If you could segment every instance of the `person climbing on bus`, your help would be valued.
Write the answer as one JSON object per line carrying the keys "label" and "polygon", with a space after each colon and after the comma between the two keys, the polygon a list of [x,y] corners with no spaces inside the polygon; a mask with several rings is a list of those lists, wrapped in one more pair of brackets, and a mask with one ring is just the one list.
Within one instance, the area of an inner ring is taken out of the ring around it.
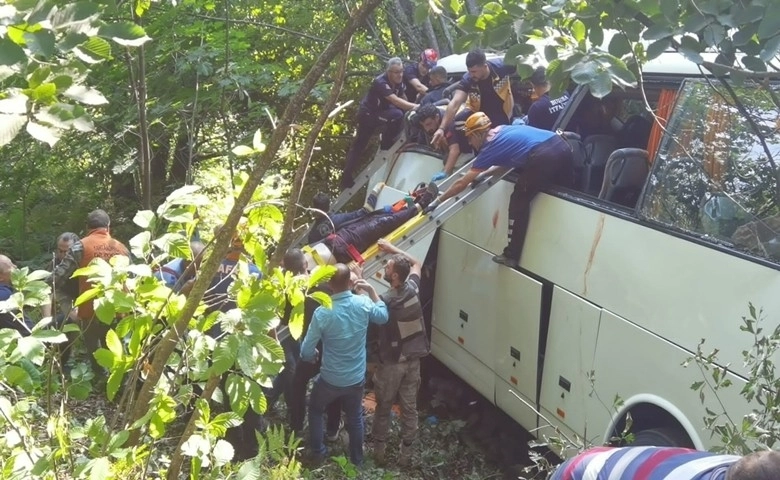
{"label": "person climbing on bus", "polygon": [[675,447],[653,447],[637,446],[620,448],[606,447],[598,447],[590,449],[565,462],[556,469],[550,480],[582,480],[594,478],[606,478],[617,480],[633,480],[639,478],[649,480],[683,479],[688,480],[774,480],[780,478],[780,452],[770,450],[755,452],[746,456],[726,455]]}
{"label": "person climbing on bus", "polygon": [[[426,145],[430,145],[432,136],[440,126],[445,109],[444,107],[438,107],[432,104],[421,105],[419,109],[410,115],[409,122],[417,127],[418,133],[416,141],[421,144]],[[468,153],[472,151],[463,133],[455,129],[454,125],[451,125],[445,134],[446,144],[446,149],[438,149],[445,152],[446,156],[442,171],[434,175],[431,181],[437,182],[450,176],[453,172],[457,160],[461,153]]]}
{"label": "person climbing on bus", "polygon": [[404,66],[401,58],[395,57],[388,60],[385,73],[374,79],[367,93],[361,101],[357,118],[357,131],[352,144],[348,152],[340,183],[342,189],[351,188],[354,184],[353,172],[358,167],[360,158],[367,147],[372,136],[377,129],[384,126],[380,144],[380,150],[389,150],[401,130],[404,112],[415,109],[417,105],[406,100],[405,89],[403,81]]}
{"label": "person climbing on bus", "polygon": [[478,112],[471,115],[465,122],[465,133],[470,144],[477,154],[470,170],[437,199],[426,208],[425,213],[429,213],[446,200],[460,193],[472,182],[478,183],[493,174],[505,172],[510,169],[516,169],[519,174],[509,203],[508,245],[501,254],[493,257],[493,261],[511,267],[518,266],[529,219],[531,200],[542,190],[555,183],[570,185],[572,178],[572,151],[568,143],[556,133],[522,125],[503,125],[493,128],[490,120],[484,112]]}
{"label": "person climbing on bus", "polygon": [[[337,263],[348,263],[352,261],[359,263],[363,262],[361,254],[381,238],[391,233],[421,212],[435,199],[439,192],[435,183],[431,182],[427,185],[422,185],[411,194],[398,202],[394,205],[378,210],[344,226],[325,238],[321,243],[330,251],[326,252],[334,257]],[[323,256],[323,252],[319,252],[319,256]]]}
{"label": "person climbing on bus", "polygon": [[438,52],[432,48],[428,48],[421,53],[419,61],[405,66],[403,72],[403,80],[406,97],[411,103],[417,103],[417,99],[426,94],[429,89],[430,83],[430,71],[436,66],[438,59]]}
{"label": "person climbing on bus", "polygon": [[[516,73],[516,67],[512,65],[504,65],[503,61],[499,59],[486,60],[485,52],[478,48],[469,52],[466,57],[467,72],[460,81],[454,86],[455,90],[439,128],[435,132],[432,140],[433,144],[445,144],[445,133],[450,125],[454,123],[458,126],[468,118],[473,112],[484,112],[494,126],[510,124],[514,105],[514,100],[511,87],[510,76]],[[465,104],[466,109],[460,112],[460,107]]]}

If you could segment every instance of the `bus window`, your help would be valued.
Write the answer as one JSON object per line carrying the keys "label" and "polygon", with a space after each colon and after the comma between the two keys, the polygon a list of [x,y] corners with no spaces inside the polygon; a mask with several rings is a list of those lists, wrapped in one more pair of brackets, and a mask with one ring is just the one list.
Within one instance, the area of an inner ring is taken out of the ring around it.
{"label": "bus window", "polygon": [[779,173],[776,162],[780,159],[780,109],[773,101],[780,92],[778,86],[766,87],[754,84],[732,87],[739,101],[743,104],[759,131],[755,130],[742,114],[726,88],[714,80],[687,80],[682,88],[658,152],[642,202],[641,214],[644,218],[780,263],[780,190],[777,179]]}

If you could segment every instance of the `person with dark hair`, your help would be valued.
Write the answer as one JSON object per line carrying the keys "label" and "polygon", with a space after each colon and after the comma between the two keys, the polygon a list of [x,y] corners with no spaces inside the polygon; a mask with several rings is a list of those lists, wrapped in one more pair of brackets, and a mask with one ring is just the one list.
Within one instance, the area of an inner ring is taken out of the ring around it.
{"label": "person with dark hair", "polygon": [[449,82],[447,80],[447,70],[442,66],[435,66],[429,73],[429,84],[427,92],[420,101],[420,105],[435,104],[443,99],[443,91],[449,86]]}
{"label": "person with dark hair", "polygon": [[379,297],[387,304],[389,319],[387,323],[378,327],[379,363],[373,379],[375,394],[377,403],[372,431],[374,442],[374,456],[378,465],[385,462],[386,440],[390,425],[391,410],[396,396],[400,402],[401,440],[398,462],[402,466],[407,466],[411,462],[412,445],[416,437],[418,423],[417,406],[417,393],[421,381],[420,370],[420,359],[431,352],[424,324],[422,308],[419,297],[419,290],[422,267],[421,262],[384,240],[379,240],[378,247],[381,251],[393,253],[384,268],[384,280],[390,284],[390,289]]}
{"label": "person with dark hair", "polygon": [[28,336],[33,326],[32,322],[27,317],[23,312],[20,316],[18,310],[10,310],[1,305],[10,298],[14,291],[11,280],[11,276],[16,267],[10,259],[4,255],[0,255],[0,329],[12,329],[17,331],[23,336]]}
{"label": "person with dark hair", "polygon": [[465,132],[473,149],[478,152],[470,170],[429,206],[425,212],[431,212],[441,203],[463,191],[472,182],[478,182],[491,175],[515,169],[519,172],[509,204],[508,244],[503,253],[493,257],[493,261],[511,267],[517,267],[529,221],[531,200],[542,190],[556,182],[568,187],[573,180],[572,151],[570,145],[560,136],[553,132],[522,125],[503,125],[493,128],[490,119],[483,112],[477,112],[468,118],[465,124]]}
{"label": "person with dark hair", "polygon": [[533,96],[537,98],[530,107],[527,113],[527,125],[546,130],[552,130],[558,116],[564,109],[570,97],[566,91],[560,96],[552,100],[549,94],[550,84],[546,77],[546,69],[543,67],[538,67],[529,79],[533,87]]}
{"label": "person with dark hair", "polygon": [[421,53],[418,61],[405,66],[403,74],[403,80],[407,99],[411,102],[416,103],[418,98],[426,94],[429,88],[430,80],[430,71],[436,66],[438,59],[438,52],[434,49],[428,48]]}
{"label": "person with dark hair", "polygon": [[357,118],[357,130],[355,138],[348,152],[340,183],[342,190],[354,186],[353,172],[358,167],[360,158],[366,149],[372,136],[377,129],[384,126],[380,146],[380,150],[389,150],[396,138],[401,131],[404,112],[415,109],[417,105],[406,100],[403,78],[404,68],[402,60],[398,56],[388,60],[385,73],[374,79],[368,92],[361,100]]}
{"label": "person with dark hair", "polygon": [[[516,73],[516,66],[505,65],[501,59],[487,60],[484,51],[475,48],[467,54],[466,59],[467,72],[457,85],[439,128],[435,133],[432,140],[434,144],[444,143],[446,129],[453,123],[459,124],[467,119],[473,112],[484,112],[495,126],[510,124],[514,103],[510,80],[510,76]],[[464,102],[467,108],[459,112]]]}
{"label": "person with dark hair", "polygon": [[[98,258],[108,261],[115,256],[130,256],[129,251],[126,246],[119,241],[112,238],[110,234],[110,218],[104,210],[96,209],[88,214],[86,224],[87,232],[86,236],[73,242],[64,257],[54,269],[50,280],[55,290],[66,289],[68,281],[76,269],[85,267]],[[101,345],[105,340],[109,325],[100,321],[95,315],[93,300],[89,300],[78,306],[78,321],[87,351],[95,368],[99,368],[92,355]],[[78,278],[80,295],[93,287],[84,275]]]}
{"label": "person with dark hair", "polygon": [[316,194],[312,201],[312,205],[316,219],[309,233],[307,240],[310,244],[320,241],[343,226],[359,219],[374,211],[378,197],[385,185],[383,182],[379,182],[369,193],[367,199],[363,207],[355,211],[340,213],[330,213],[330,198],[326,193],[320,192]]}
{"label": "person with dark hair", "polygon": [[[362,405],[366,366],[366,336],[369,323],[383,324],[388,321],[387,307],[370,284],[361,279],[353,284],[350,278],[350,270],[346,265],[338,263],[334,274],[328,282],[331,289],[332,308],[319,307],[315,311],[301,348],[301,360],[312,362],[317,358],[316,346],[321,340],[323,349],[320,376],[316,379],[311,393],[309,409],[310,446],[313,464],[322,462],[327,457],[327,450],[323,443],[323,413],[333,401],[340,400],[346,417],[346,425],[349,436],[349,456],[352,463],[358,466],[363,464],[363,428]],[[367,293],[368,297],[351,293],[353,289]]]}
{"label": "person with dark hair", "polygon": [[608,478],[612,480],[634,480],[640,478],[646,480],[777,480],[780,476],[780,452],[766,450],[753,453],[743,457],[732,455],[724,455],[684,448],[668,447],[637,447],[616,448],[610,447],[598,447],[590,449],[563,463],[555,471],[549,480],[583,480],[593,478]]}
{"label": "person with dark hair", "polygon": [[[449,127],[445,133],[446,145],[446,149],[442,149],[438,144],[433,146],[445,151],[446,155],[442,171],[436,174],[432,177],[431,181],[436,182],[448,177],[453,173],[456,162],[461,153],[467,153],[472,150],[462,133],[455,130],[454,124]],[[409,121],[418,127],[419,133],[417,137],[417,142],[426,145],[430,145],[432,137],[441,124],[445,108],[436,106],[432,104],[426,104],[421,106],[418,110],[411,115]]]}

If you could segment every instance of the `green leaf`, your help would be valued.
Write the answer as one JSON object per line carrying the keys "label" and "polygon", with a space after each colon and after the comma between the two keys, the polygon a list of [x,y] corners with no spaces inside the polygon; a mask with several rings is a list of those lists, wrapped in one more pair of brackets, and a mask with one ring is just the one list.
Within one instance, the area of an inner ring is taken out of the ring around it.
{"label": "green leaf", "polygon": [[713,18],[702,14],[697,12],[689,17],[685,22],[683,28],[684,31],[690,33],[697,33],[703,29],[713,21]]}
{"label": "green leaf", "polygon": [[54,344],[67,342],[67,338],[65,334],[56,330],[44,329],[36,330],[31,334],[32,337],[37,339],[44,343],[54,343]]}
{"label": "green leaf", "polygon": [[121,386],[122,380],[127,370],[127,366],[120,362],[118,369],[116,363],[113,370],[112,369],[107,382],[106,387],[106,396],[109,401],[113,401],[118,391]]}
{"label": "green leaf", "polygon": [[428,17],[429,13],[429,8],[426,2],[420,2],[415,6],[413,14],[413,20],[415,25],[419,25],[423,23]]}
{"label": "green leaf", "polygon": [[152,226],[155,220],[155,213],[150,210],[139,210],[133,218],[133,222],[141,228],[144,229],[153,229]]}
{"label": "green leaf", "polygon": [[250,147],[243,145],[238,145],[232,149],[232,153],[238,157],[251,155],[255,153],[254,149]]}
{"label": "green leaf", "polygon": [[78,47],[80,50],[99,60],[112,58],[111,53],[111,46],[109,42],[102,38],[98,37],[92,37]]}
{"label": "green leaf", "polygon": [[112,324],[116,317],[116,313],[114,305],[106,298],[98,298],[93,302],[95,313],[96,315],[101,322],[108,325]]}
{"label": "green leaf", "polygon": [[43,83],[33,89],[32,95],[32,99],[36,101],[47,101],[52,99],[55,97],[57,89],[56,85],[53,83]]}
{"label": "green leaf", "polygon": [[772,11],[778,6],[769,4],[767,9],[760,24],[759,23],[757,34],[760,39],[766,39],[777,35],[780,30],[780,12],[776,11]]}
{"label": "green leaf", "polygon": [[593,25],[589,27],[588,38],[593,46],[597,47],[601,47],[604,42],[604,32],[602,28],[598,25]]}
{"label": "green leaf", "polygon": [[89,472],[89,480],[101,480],[113,477],[112,476],[111,471],[111,463],[107,457],[102,457],[88,461],[87,469]]}
{"label": "green leaf", "polygon": [[142,17],[146,11],[148,11],[151,6],[151,0],[135,0],[135,12],[138,17]]}
{"label": "green leaf", "polygon": [[[100,292],[99,288],[93,287],[79,295],[79,297],[75,300],[74,305],[78,306],[91,300],[95,298]],[[81,270],[87,270],[86,269],[79,269]]]}
{"label": "green leaf", "polygon": [[123,354],[123,350],[122,343],[115,330],[109,329],[106,335],[105,341],[107,349],[116,357],[122,358]]}
{"label": "green leaf", "polygon": [[0,147],[9,143],[17,136],[27,122],[27,118],[26,115],[9,115],[0,113]]}
{"label": "green leaf", "polygon": [[621,57],[628,54],[632,51],[630,42],[626,36],[622,33],[618,33],[613,36],[608,47],[608,52],[616,57]]}
{"label": "green leaf", "polygon": [[61,132],[52,128],[31,121],[26,124],[26,131],[34,138],[39,141],[46,143],[52,147],[58,142]]}
{"label": "green leaf", "polygon": [[34,385],[33,384],[32,379],[27,371],[20,367],[15,365],[8,365],[4,371],[5,381],[12,386],[16,386],[26,392],[32,391]]}
{"label": "green leaf", "polygon": [[703,38],[706,44],[711,47],[717,47],[724,39],[726,35],[726,31],[724,27],[720,25],[715,24],[711,24],[706,27],[703,32]]}
{"label": "green leaf", "polygon": [[650,44],[647,48],[646,54],[648,61],[658,57],[663,53],[668,50],[671,46],[671,39],[663,39],[654,42]]}
{"label": "green leaf", "polygon": [[73,78],[68,75],[62,75],[55,77],[52,81],[57,87],[58,91],[63,91],[70,87],[73,83]]}
{"label": "green leaf", "polygon": [[133,47],[137,47],[142,45],[151,39],[147,35],[142,27],[132,22],[121,22],[104,25],[98,31],[98,36],[109,38],[115,42],[123,46]]}
{"label": "green leaf", "polygon": [[64,92],[65,96],[84,104],[94,106],[107,104],[108,102],[106,98],[97,90],[92,88],[81,85],[73,85]]}
{"label": "green leaf", "polygon": [[256,412],[260,414],[264,414],[267,409],[267,400],[260,386],[255,382],[250,382],[249,391],[249,396],[251,408]]}
{"label": "green leaf", "polygon": [[155,439],[161,438],[165,433],[166,425],[176,418],[176,400],[165,394],[163,394],[153,402],[154,413],[150,419],[149,430],[150,436]]}
{"label": "green leaf", "polygon": [[571,27],[571,32],[573,36],[578,43],[584,42],[586,35],[586,29],[585,25],[581,20],[577,19],[572,22]]}
{"label": "green leaf", "polygon": [[222,439],[218,439],[213,449],[212,453],[214,457],[215,466],[219,466],[224,465],[231,461],[234,455],[234,450],[232,445],[228,442]]}
{"label": "green leaf", "polygon": [[742,64],[746,67],[744,68],[754,72],[764,72],[768,70],[764,61],[757,57],[751,56],[746,56],[741,59]]}
{"label": "green leaf", "polygon": [[24,36],[27,46],[34,55],[40,55],[46,58],[53,56],[56,52],[55,43],[55,36],[50,32],[46,30],[41,30],[31,33],[25,33]]}
{"label": "green leaf", "polygon": [[108,349],[101,348],[96,350],[93,355],[99,365],[106,369],[111,370],[114,366],[115,361],[115,357]]}
{"label": "green leaf", "polygon": [[658,24],[650,27],[643,33],[643,38],[647,40],[657,40],[669,38],[674,34],[670,26],[665,24]]}
{"label": "green leaf", "polygon": [[311,290],[322,282],[328,280],[335,274],[336,270],[335,266],[329,265],[320,265],[315,268],[311,273],[308,280],[307,289]]}
{"label": "green leaf", "polygon": [[290,315],[290,318],[288,323],[288,327],[291,335],[295,340],[299,340],[302,335],[303,331],[304,323],[304,303],[300,303],[300,304],[294,307]]}
{"label": "green leaf", "polygon": [[183,235],[179,233],[168,233],[150,243],[155,246],[172,257],[189,259],[192,258],[191,248],[188,239]]}
{"label": "green leaf", "polygon": [[778,35],[766,42],[764,46],[759,55],[759,58],[765,62],[771,61],[780,51],[780,35]]}
{"label": "green leaf", "polygon": [[[31,73],[28,78],[28,84],[29,88],[33,89],[37,87],[43,83],[47,80],[51,72],[50,68],[44,66],[40,66]],[[23,113],[21,112],[14,112],[17,113]],[[4,113],[10,113],[9,111]]]}
{"label": "green leaf", "polygon": [[18,63],[25,62],[27,61],[27,57],[22,47],[16,44],[6,37],[7,38],[0,38],[0,66],[12,66]]}
{"label": "green leaf", "polygon": [[332,299],[327,293],[320,291],[315,291],[310,293],[309,292],[309,296],[318,302],[318,303],[326,308],[331,309],[332,307]]}
{"label": "green leaf", "polygon": [[504,62],[511,65],[517,63],[517,58],[522,56],[526,56],[534,53],[536,49],[533,45],[526,43],[520,43],[514,45],[508,49],[504,57]]}
{"label": "green leaf", "polygon": [[238,341],[235,335],[230,335],[218,342],[212,357],[213,362],[209,370],[209,376],[220,376],[231,368],[235,363],[238,352]]}
{"label": "green leaf", "polygon": [[53,29],[62,29],[84,23],[87,23],[92,17],[98,13],[98,4],[88,1],[82,1],[71,3],[58,10],[50,17]]}
{"label": "green leaf", "polygon": [[660,9],[665,18],[669,21],[677,22],[679,18],[679,0],[660,0]]}
{"label": "green leaf", "polygon": [[592,95],[597,98],[603,98],[611,92],[613,84],[611,77],[607,71],[600,71],[588,83],[589,90]]}
{"label": "green leaf", "polygon": [[243,416],[249,405],[247,397],[247,380],[241,376],[234,374],[229,374],[225,383],[226,394],[227,394],[232,410],[239,415]]}
{"label": "green leaf", "polygon": [[545,59],[549,62],[558,58],[558,53],[557,48],[553,45],[548,45],[544,47],[544,53]]}

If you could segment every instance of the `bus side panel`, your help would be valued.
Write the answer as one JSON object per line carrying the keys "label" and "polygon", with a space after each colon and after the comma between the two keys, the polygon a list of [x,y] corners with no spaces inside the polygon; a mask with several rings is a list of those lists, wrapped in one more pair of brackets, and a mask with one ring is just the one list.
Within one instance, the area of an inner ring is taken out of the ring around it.
{"label": "bus side panel", "polygon": [[[527,405],[535,406],[535,399],[529,398],[518,391],[516,386],[507,382],[500,376],[495,376],[495,389],[496,405],[520,425],[527,430],[532,431],[537,427],[537,415],[535,411]],[[552,434],[545,430],[544,434]],[[518,398],[522,398],[522,401]]]}
{"label": "bus side panel", "polygon": [[694,351],[701,338],[706,338],[709,345],[720,350],[720,361],[740,374],[745,374],[740,348],[733,347],[735,339],[742,340],[739,330],[742,316],[747,315],[749,302],[764,310],[771,321],[766,325],[773,329],[780,306],[780,271],[688,240],[563,199],[541,193],[535,200],[521,262],[523,268],[690,351]]}
{"label": "bus side panel", "polygon": [[[687,368],[681,364],[693,355],[608,311],[602,311],[596,352],[593,368],[595,372],[595,395],[588,399],[588,418],[590,426],[606,429],[616,412],[611,411],[612,401],[617,394],[625,401],[628,407],[637,402],[655,403],[674,415],[682,417],[678,419],[698,448],[704,448],[712,443],[703,421],[705,407],[715,412],[722,411],[714,394],[707,390],[703,406],[697,393],[689,388],[695,382],[710,379],[709,374],[703,374],[693,361]],[[738,394],[745,382],[731,374],[734,385],[718,393],[721,402],[737,424],[741,424],[741,415],[749,411],[749,404]],[[733,347],[747,348],[750,341],[747,337],[743,343],[740,338],[732,336]],[[647,419],[634,418],[635,425]],[[697,432],[705,432],[705,438],[700,438]],[[604,431],[605,440],[610,432]]]}
{"label": "bus side panel", "polygon": [[[497,265],[491,260],[491,254],[442,231],[439,241],[437,267],[432,320],[432,337],[435,355],[493,402],[494,398],[493,384],[495,356],[496,314],[495,305],[498,287]],[[477,377],[478,382],[491,385],[487,393],[469,378]],[[465,362],[454,367],[447,363],[447,359]],[[446,358],[439,355],[440,351],[444,351]]]}
{"label": "bus side panel", "polygon": [[442,229],[451,233],[490,252],[501,253],[507,243],[508,210],[509,198],[514,187],[512,183],[505,181],[501,181],[484,192],[472,203],[466,206],[459,212],[444,223]]}
{"label": "bus side panel", "polygon": [[497,312],[496,325],[496,334],[494,346],[495,370],[498,377],[528,399],[536,400],[538,354],[542,284],[515,270],[499,267],[496,273],[498,280],[498,291],[494,301]]}
{"label": "bus side panel", "polygon": [[[598,425],[596,432],[592,431],[593,425],[588,422],[586,406],[591,387],[588,376],[592,368],[600,322],[600,308],[556,286],[553,291],[549,328],[545,353],[540,401],[542,413],[556,426],[567,432],[574,432],[581,436],[588,435],[590,441],[594,433],[602,433],[602,425]],[[552,431],[543,429],[541,433],[553,435]]]}

